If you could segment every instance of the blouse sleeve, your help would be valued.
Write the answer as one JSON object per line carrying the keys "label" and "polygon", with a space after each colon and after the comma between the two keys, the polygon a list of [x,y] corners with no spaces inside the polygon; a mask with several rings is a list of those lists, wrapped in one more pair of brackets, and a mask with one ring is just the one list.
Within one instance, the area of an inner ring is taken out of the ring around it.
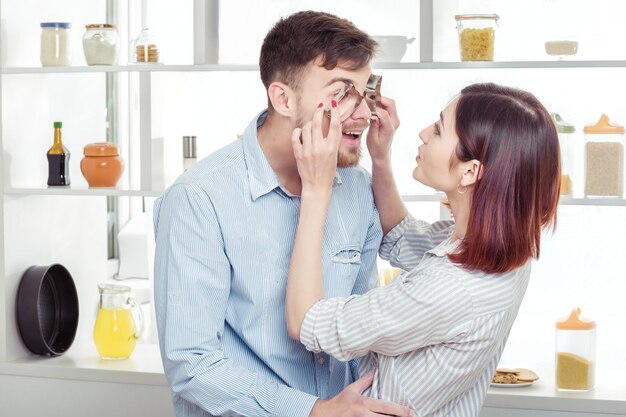
{"label": "blouse sleeve", "polygon": [[408,215],[396,226],[384,236],[379,250],[379,254],[382,259],[390,261],[391,265],[399,267],[405,270],[411,270],[419,263],[425,253],[438,245],[450,236],[455,221],[449,220],[443,220],[431,224]]}
{"label": "blouse sleeve", "polygon": [[339,360],[344,361],[363,356],[371,351],[385,355],[394,356],[428,346],[454,340],[470,330],[473,316],[473,306],[471,298],[464,286],[448,273],[440,271],[423,271],[412,278],[410,274],[401,275],[390,285],[372,290],[363,295],[321,300],[307,312],[301,328],[300,339],[307,349],[314,352],[324,351]]}

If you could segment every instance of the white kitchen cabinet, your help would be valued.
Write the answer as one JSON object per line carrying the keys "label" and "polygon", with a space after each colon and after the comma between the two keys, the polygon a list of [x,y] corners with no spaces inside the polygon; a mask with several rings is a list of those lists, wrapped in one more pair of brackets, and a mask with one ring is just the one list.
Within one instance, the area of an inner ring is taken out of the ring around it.
{"label": "white kitchen cabinet", "polygon": [[[215,104],[217,97],[232,100],[243,92],[233,87],[257,88],[250,93],[262,105],[264,99],[255,64],[170,64],[150,66],[140,65],[50,67],[1,65],[0,81],[2,127],[0,131],[0,147],[3,151],[0,215],[0,328],[0,410],[10,410],[9,415],[85,415],[92,404],[91,415],[172,415],[169,392],[162,369],[156,345],[139,345],[130,360],[118,362],[99,361],[90,340],[97,298],[96,284],[107,276],[106,197],[128,198],[157,197],[163,189],[153,188],[152,139],[165,132],[176,132],[176,120],[167,120],[171,107],[178,107],[198,119],[195,97],[206,97],[204,112],[217,119],[237,107],[236,100],[221,106]],[[29,265],[54,263],[67,265],[75,279],[81,303],[81,321],[75,345],[63,357],[51,358],[31,356],[21,342],[15,325],[14,300],[20,276]],[[626,72],[626,59],[584,61],[515,61],[480,63],[434,62],[375,64],[375,70],[385,75],[384,88],[401,96],[398,103],[407,103],[421,93],[441,88],[444,81],[456,80],[444,87],[456,92],[465,83],[478,78],[518,80],[539,73],[555,82],[555,91],[562,91],[559,74],[579,71],[583,78],[594,77],[604,86],[620,80]],[[571,415],[576,410],[580,416],[626,414],[626,404],[621,393],[625,383],[611,376],[599,381],[595,393],[569,396],[551,393],[550,371],[547,367],[542,373],[541,386],[514,392],[490,391],[482,415],[528,415],[529,411],[547,416]],[[130,97],[127,105],[130,119],[125,145],[127,170],[117,189],[88,189],[78,169],[83,144],[104,139],[105,119],[101,114],[106,98],[104,92],[107,73],[116,73],[125,85],[133,85],[138,95]],[[52,140],[52,114],[62,114],[66,145],[72,142],[72,186],[68,188],[46,188],[45,183],[45,152]],[[402,188],[406,202],[435,206],[440,196],[406,182]],[[410,135],[417,136],[411,111],[419,114],[427,109],[403,107],[404,137],[400,139],[401,153],[410,153]],[[561,204],[571,206],[626,206],[625,199],[562,198]],[[420,56],[424,62],[433,56],[432,45],[427,33],[434,30],[429,17],[423,13],[421,20]],[[212,146],[219,147],[233,140],[237,129],[243,129],[246,124],[241,123],[230,131],[220,132]],[[17,28],[16,22],[6,22],[12,16],[1,15],[0,30]],[[72,79],[73,87],[62,91],[56,83],[60,80]],[[103,0],[93,22],[104,21]],[[251,111],[239,109],[245,122],[254,115]],[[20,91],[32,91],[35,84],[38,95],[21,96]],[[27,390],[42,396],[40,401],[33,401]],[[423,2],[422,11],[432,10],[432,2]],[[0,58],[8,53],[3,43]],[[82,35],[82,27],[75,25],[74,30]],[[18,106],[21,112],[8,112]],[[120,408],[126,408],[127,414],[120,414]],[[206,22],[201,19],[195,23],[201,26]],[[52,406],[56,414],[47,413]]]}

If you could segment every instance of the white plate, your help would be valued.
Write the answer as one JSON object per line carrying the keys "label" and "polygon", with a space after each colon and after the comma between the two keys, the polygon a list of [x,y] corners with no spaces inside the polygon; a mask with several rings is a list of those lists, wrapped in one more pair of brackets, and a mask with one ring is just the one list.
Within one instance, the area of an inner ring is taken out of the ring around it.
{"label": "white plate", "polygon": [[491,382],[490,385],[491,387],[506,388],[515,388],[526,387],[534,384],[534,383],[539,381],[539,379],[536,380],[532,382],[518,383],[495,383]]}

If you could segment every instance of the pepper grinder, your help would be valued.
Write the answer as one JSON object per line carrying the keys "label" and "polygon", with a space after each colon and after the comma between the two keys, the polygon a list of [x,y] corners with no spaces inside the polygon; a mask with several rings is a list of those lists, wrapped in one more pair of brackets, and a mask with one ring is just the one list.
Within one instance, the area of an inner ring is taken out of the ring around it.
{"label": "pepper grinder", "polygon": [[196,163],[197,159],[196,146],[196,136],[183,136],[183,168],[185,172],[189,168]]}

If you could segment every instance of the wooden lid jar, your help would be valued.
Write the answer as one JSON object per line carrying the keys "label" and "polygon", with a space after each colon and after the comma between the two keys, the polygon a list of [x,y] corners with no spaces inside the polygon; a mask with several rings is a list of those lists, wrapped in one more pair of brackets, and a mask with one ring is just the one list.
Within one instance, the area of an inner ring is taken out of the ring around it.
{"label": "wooden lid jar", "polygon": [[119,149],[118,145],[108,142],[98,142],[85,145],[84,150],[84,156],[80,164],[81,171],[88,183],[89,187],[115,187],[123,172],[124,166],[124,162],[122,158],[119,154]]}

